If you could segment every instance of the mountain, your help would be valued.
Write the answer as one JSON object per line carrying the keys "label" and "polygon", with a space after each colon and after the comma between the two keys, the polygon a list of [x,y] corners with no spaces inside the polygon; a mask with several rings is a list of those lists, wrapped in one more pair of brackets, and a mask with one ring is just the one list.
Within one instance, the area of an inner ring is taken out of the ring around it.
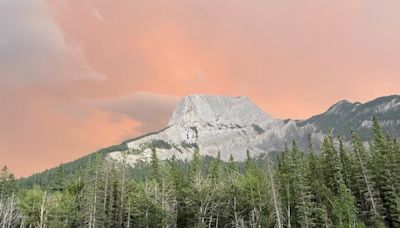
{"label": "mountain", "polygon": [[[158,156],[162,159],[168,159],[174,155],[179,159],[190,159],[195,149],[199,149],[201,154],[216,157],[219,151],[223,160],[228,160],[231,154],[239,161],[245,158],[247,149],[251,152],[252,156],[270,152],[281,152],[284,148],[285,144],[295,140],[302,149],[307,149],[310,134],[314,145],[318,149],[323,138],[330,133],[336,135],[342,135],[348,144],[350,140],[349,135],[350,127],[365,141],[371,138],[371,121],[373,114],[377,117],[384,131],[395,137],[400,137],[400,96],[391,96],[381,97],[366,103],[343,101],[336,103],[323,113],[304,120],[285,120],[275,119],[265,113],[247,97],[232,97],[201,95],[192,95],[183,98],[179,103],[166,127],[157,132],[149,133],[97,151],[63,165],[65,172],[70,174],[79,172],[98,156],[117,161],[124,159],[133,166],[138,162],[148,160],[153,146],[157,148]],[[20,180],[19,184],[29,186],[33,184],[45,183],[56,175],[56,167]]]}
{"label": "mountain", "polygon": [[185,97],[179,102],[167,126],[159,132],[153,133],[125,142],[127,149],[123,151],[115,151],[107,154],[109,159],[118,160],[125,158],[128,163],[134,164],[139,161],[145,161],[151,157],[151,147],[157,148],[160,159],[164,160],[174,156],[178,159],[190,159],[195,150],[199,149],[202,155],[217,157],[218,152],[223,160],[228,160],[231,155],[238,161],[244,160],[248,149],[253,156],[272,151],[282,151],[286,143],[296,139],[301,148],[306,149],[308,145],[309,135],[317,148],[325,136],[330,132],[335,135],[343,135],[345,140],[350,141],[350,129],[354,130],[360,134],[364,140],[368,140],[371,131],[367,131],[371,126],[371,119],[373,115],[377,116],[385,130],[395,136],[400,132],[400,96],[391,96],[378,98],[364,104],[358,102],[352,103],[345,100],[336,103],[325,112],[305,120],[287,120],[275,119],[263,111],[247,97],[233,97],[199,94]]}
{"label": "mountain", "polygon": [[179,102],[167,126],[158,132],[153,133],[125,142],[126,150],[112,152],[107,154],[108,159],[117,160],[125,159],[132,165],[140,161],[146,161],[151,157],[151,147],[157,148],[160,159],[164,160],[174,156],[178,159],[190,159],[195,150],[199,149],[201,154],[215,157],[220,153],[222,160],[228,160],[231,155],[238,161],[244,160],[248,149],[253,156],[273,151],[283,151],[286,142],[297,141],[301,148],[306,149],[308,145],[308,138],[310,134],[314,143],[318,147],[323,138],[330,132],[335,135],[343,135],[348,142],[350,128],[358,132],[366,140],[370,135],[365,133],[371,126],[371,117],[376,115],[387,132],[399,134],[400,126],[400,96],[391,96],[379,98],[364,104],[357,102],[353,103],[346,101],[341,101],[331,107],[324,113],[305,120],[286,120],[276,119],[264,112],[248,98],[242,96],[238,97],[216,96],[200,94],[185,97]]}
{"label": "mountain", "polygon": [[328,134],[330,130],[335,135],[342,135],[346,140],[350,140],[350,133],[349,129],[356,131],[365,141],[372,136],[372,131],[370,130],[372,126],[372,119],[371,117],[375,115],[378,119],[384,131],[393,136],[400,137],[400,96],[394,95],[392,96],[381,97],[366,103],[356,102],[352,103],[346,100],[340,101],[329,108],[325,113],[314,116],[306,120],[301,121],[297,121],[297,126],[300,127],[308,125],[313,125],[315,129],[316,133]]}
{"label": "mountain", "polygon": [[[223,160],[228,160],[231,154],[236,160],[244,160],[246,149],[258,153],[262,152],[260,145],[271,142],[276,143],[276,140],[265,140],[268,138],[283,138],[279,135],[287,124],[280,120],[274,119],[265,113],[258,107],[247,97],[233,97],[202,95],[192,95],[184,98],[178,104],[166,128],[156,133],[127,142],[128,152],[126,158],[128,162],[134,163],[140,160],[145,160],[149,158],[151,154],[151,148],[156,146],[160,158],[164,160],[174,156],[178,159],[190,159],[194,150],[199,149],[202,155],[217,156],[219,151]],[[122,155],[121,151],[108,154],[110,158],[116,160],[122,159]]]}

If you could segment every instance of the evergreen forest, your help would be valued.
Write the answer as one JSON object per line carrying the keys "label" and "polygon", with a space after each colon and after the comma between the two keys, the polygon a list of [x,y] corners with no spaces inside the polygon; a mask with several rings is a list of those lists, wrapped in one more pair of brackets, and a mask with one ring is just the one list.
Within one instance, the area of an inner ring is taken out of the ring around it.
{"label": "evergreen forest", "polygon": [[247,150],[247,160],[241,162],[235,161],[232,156],[229,161],[222,161],[219,156],[215,158],[203,158],[198,148],[190,161],[179,161],[174,158],[164,161],[158,159],[157,149],[152,149],[152,156],[148,163],[140,169],[133,169],[125,162],[112,162],[99,155],[91,157],[84,168],[67,173],[63,165],[58,166],[51,177],[46,180],[36,181],[32,179],[28,181],[17,180],[5,166],[0,173],[0,228],[21,227],[53,227],[57,228],[68,227],[144,227],[161,227],[165,228],[186,227],[204,228],[219,227],[244,227],[255,228],[266,227],[291,228],[336,227],[354,228],[369,227],[400,227],[400,142],[383,131],[374,117],[373,122],[373,137],[365,144],[356,133],[351,132],[351,143],[343,141],[340,136],[327,136],[323,141],[321,149],[315,149],[311,141],[308,149],[302,152],[294,141],[287,144],[284,151],[275,158],[267,154],[256,158]]}

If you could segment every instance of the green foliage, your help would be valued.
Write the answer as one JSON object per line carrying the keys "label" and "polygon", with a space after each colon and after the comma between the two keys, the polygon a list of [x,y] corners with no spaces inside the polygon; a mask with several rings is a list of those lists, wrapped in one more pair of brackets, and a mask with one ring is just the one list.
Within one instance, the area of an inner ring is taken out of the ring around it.
{"label": "green foliage", "polygon": [[7,197],[9,197],[15,190],[15,178],[13,174],[8,170],[7,166],[5,166],[1,169],[0,174],[0,199]]}
{"label": "green foliage", "polygon": [[[174,227],[289,227],[293,228],[332,227],[400,227],[400,143],[385,135],[378,121],[374,119],[373,139],[367,147],[353,131],[351,147],[345,144],[341,138],[328,137],[324,139],[321,153],[316,153],[311,144],[308,153],[301,152],[295,142],[276,158],[275,163],[270,160],[271,155],[253,158],[250,151],[242,152],[247,158],[243,161],[235,161],[232,155],[227,162],[221,160],[220,153],[216,158],[200,156],[200,151],[196,148],[190,161],[182,161],[175,158],[165,161],[160,160],[154,145],[149,162],[138,163],[132,168],[126,165],[126,153],[118,163],[104,159],[103,154],[98,153],[80,161],[80,165],[68,163],[61,165],[32,182],[38,181],[40,185],[20,184],[16,186],[13,175],[4,167],[0,173],[0,225],[5,224],[1,221],[11,221],[12,227]],[[81,167],[72,173],[71,167]]]}
{"label": "green foliage", "polygon": [[169,143],[163,140],[159,139],[155,140],[154,140],[149,143],[148,147],[152,148],[165,149],[171,149],[172,147]]}

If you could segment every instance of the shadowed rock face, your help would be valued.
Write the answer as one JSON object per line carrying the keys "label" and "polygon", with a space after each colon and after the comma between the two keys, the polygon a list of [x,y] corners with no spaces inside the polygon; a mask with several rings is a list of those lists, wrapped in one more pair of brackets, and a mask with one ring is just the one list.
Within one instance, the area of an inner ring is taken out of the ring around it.
{"label": "shadowed rock face", "polygon": [[178,159],[190,159],[194,151],[199,148],[201,155],[217,156],[219,152],[223,160],[228,160],[231,154],[237,160],[245,160],[246,150],[250,151],[253,156],[272,151],[282,151],[286,142],[290,143],[295,139],[303,150],[307,148],[309,135],[311,135],[315,146],[318,147],[320,143],[331,128],[338,135],[346,125],[346,121],[350,120],[359,125],[360,130],[368,127],[368,122],[374,114],[384,117],[387,123],[397,123],[396,127],[400,126],[400,98],[396,96],[381,98],[365,104],[342,101],[334,105],[326,112],[306,120],[285,120],[275,119],[264,112],[247,97],[212,96],[200,94],[185,97],[179,102],[171,118],[167,127],[159,132],[127,142],[128,150],[124,153],[117,151],[109,154],[109,158],[119,160],[126,156],[126,160],[133,165],[139,161],[146,161],[150,156],[152,147],[157,148],[160,159],[164,160],[174,156]]}

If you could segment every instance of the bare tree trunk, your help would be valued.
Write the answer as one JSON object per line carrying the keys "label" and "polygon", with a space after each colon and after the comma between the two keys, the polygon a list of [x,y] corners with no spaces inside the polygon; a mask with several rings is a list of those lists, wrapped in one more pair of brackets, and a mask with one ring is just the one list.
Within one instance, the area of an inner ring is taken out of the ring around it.
{"label": "bare tree trunk", "polygon": [[361,169],[363,176],[367,189],[370,200],[372,205],[371,205],[373,209],[374,213],[374,215],[379,216],[379,212],[378,214],[377,209],[375,203],[375,199],[373,197],[372,191],[370,187],[370,183],[366,174],[363,162],[361,158],[360,153],[357,148],[358,161],[359,159]]}
{"label": "bare tree trunk", "polygon": [[283,228],[283,226],[281,212],[279,205],[279,203],[277,191],[275,185],[274,179],[272,171],[271,164],[268,153],[267,155],[268,171],[269,180],[271,188],[273,205],[274,207],[274,212],[276,217],[277,227],[279,228]]}
{"label": "bare tree trunk", "polygon": [[8,222],[6,218],[5,220],[6,220],[4,224],[6,224],[6,227],[9,228],[11,227],[11,223],[17,218],[14,218],[13,216],[15,212],[15,208],[14,195],[13,193],[10,199],[9,198],[8,209],[8,214],[7,212],[9,219],[8,217]]}
{"label": "bare tree trunk", "polygon": [[103,208],[104,214],[106,211],[107,203],[108,189],[109,173],[109,165],[107,161],[106,166],[106,170],[104,192]]}
{"label": "bare tree trunk", "polygon": [[212,218],[212,213],[210,213],[209,224],[208,223],[208,228],[211,228],[212,222],[213,216]]}
{"label": "bare tree trunk", "polygon": [[92,223],[93,227],[96,227],[96,210],[97,199],[98,179],[98,169],[96,169],[95,178],[94,194],[93,201],[92,210],[93,208],[93,221]]}
{"label": "bare tree trunk", "polygon": [[287,224],[288,222],[287,227],[290,228],[291,228],[291,217],[290,202],[290,198],[289,200],[290,192],[289,184],[288,182],[287,189],[287,196],[288,200],[287,213],[287,220],[288,220]]}
{"label": "bare tree trunk", "polygon": [[216,226],[214,227],[218,228],[219,218],[219,207],[217,210],[216,222]]}
{"label": "bare tree trunk", "polygon": [[127,224],[126,228],[129,228],[130,226],[130,213],[131,211],[129,207],[128,210],[127,220]]}
{"label": "bare tree trunk", "polygon": [[40,213],[40,221],[39,226],[40,228],[44,228],[45,227],[44,218],[45,220],[44,216],[45,210],[46,197],[47,191],[45,191],[43,196],[41,208]]}
{"label": "bare tree trunk", "polygon": [[126,159],[126,155],[124,152],[123,156],[122,167],[122,177],[121,190],[120,207],[120,226],[122,226],[123,222],[124,205],[125,191],[125,171]]}
{"label": "bare tree trunk", "polygon": [[238,216],[237,212],[236,197],[235,195],[234,200],[234,211],[235,223],[235,227],[238,228],[239,226]]}
{"label": "bare tree trunk", "polygon": [[24,220],[23,218],[21,221],[20,228],[21,228],[25,227]]}
{"label": "bare tree trunk", "polygon": [[145,214],[146,220],[146,228],[149,228],[148,223],[148,211],[147,209]]}
{"label": "bare tree trunk", "polygon": [[89,216],[89,220],[88,227],[91,228],[92,228],[92,211]]}

